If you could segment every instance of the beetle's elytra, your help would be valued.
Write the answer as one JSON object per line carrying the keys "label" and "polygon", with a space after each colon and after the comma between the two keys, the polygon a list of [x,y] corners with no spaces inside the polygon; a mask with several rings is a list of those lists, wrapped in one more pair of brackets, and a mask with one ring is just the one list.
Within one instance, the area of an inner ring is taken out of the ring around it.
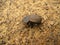
{"label": "beetle's elytra", "polygon": [[37,15],[28,15],[24,17],[22,21],[25,25],[32,28],[37,25],[37,26],[41,24],[42,19],[41,16]]}

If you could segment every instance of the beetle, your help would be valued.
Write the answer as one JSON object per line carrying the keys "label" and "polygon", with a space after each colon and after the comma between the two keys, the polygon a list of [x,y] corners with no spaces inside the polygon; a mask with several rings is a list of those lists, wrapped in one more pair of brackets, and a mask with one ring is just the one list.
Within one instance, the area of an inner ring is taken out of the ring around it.
{"label": "beetle", "polygon": [[25,24],[25,26],[33,28],[35,26],[39,26],[42,22],[42,17],[38,15],[29,15],[25,16],[22,20],[23,24]]}

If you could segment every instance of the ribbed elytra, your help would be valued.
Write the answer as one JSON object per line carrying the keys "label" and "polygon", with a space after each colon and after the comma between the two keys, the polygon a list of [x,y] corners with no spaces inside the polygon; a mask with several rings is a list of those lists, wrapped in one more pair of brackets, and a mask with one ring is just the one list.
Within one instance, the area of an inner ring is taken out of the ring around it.
{"label": "ribbed elytra", "polygon": [[27,26],[33,28],[35,26],[37,26],[41,24],[42,18],[41,16],[37,15],[28,15],[24,17],[22,21],[23,23],[23,25],[24,23],[26,27]]}

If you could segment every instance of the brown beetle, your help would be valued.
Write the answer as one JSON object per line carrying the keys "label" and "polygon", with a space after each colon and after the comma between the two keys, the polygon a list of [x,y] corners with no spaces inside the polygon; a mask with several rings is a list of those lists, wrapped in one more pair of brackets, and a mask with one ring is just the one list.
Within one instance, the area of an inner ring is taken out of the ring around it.
{"label": "brown beetle", "polygon": [[22,21],[25,25],[26,26],[33,28],[35,26],[37,26],[41,24],[42,18],[41,16],[37,15],[26,15],[28,16],[24,17]]}

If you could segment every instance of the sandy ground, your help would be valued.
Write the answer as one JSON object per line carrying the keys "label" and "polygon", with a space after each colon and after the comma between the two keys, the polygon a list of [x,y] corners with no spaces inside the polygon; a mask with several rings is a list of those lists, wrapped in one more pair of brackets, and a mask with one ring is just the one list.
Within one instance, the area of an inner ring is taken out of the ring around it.
{"label": "sandy ground", "polygon": [[[0,0],[0,45],[60,45],[60,0]],[[28,28],[24,27],[24,26],[22,22],[23,17],[27,15],[31,15],[32,14],[36,14],[42,17],[43,17],[43,21],[44,21],[42,25],[40,27]]]}

